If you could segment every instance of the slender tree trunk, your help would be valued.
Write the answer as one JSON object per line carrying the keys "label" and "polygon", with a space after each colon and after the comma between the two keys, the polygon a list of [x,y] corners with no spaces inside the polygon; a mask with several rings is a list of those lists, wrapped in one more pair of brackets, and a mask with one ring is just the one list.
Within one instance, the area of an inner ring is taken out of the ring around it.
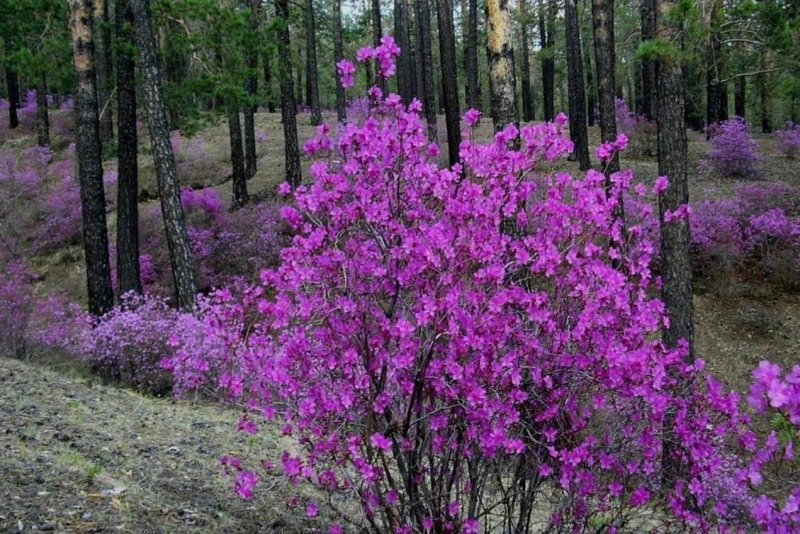
{"label": "slender tree trunk", "polygon": [[534,115],[531,80],[529,53],[528,22],[527,0],[519,0],[519,10],[521,49],[521,82],[522,98],[523,120],[527,122],[534,120]]}
{"label": "slender tree trunk", "polygon": [[19,89],[18,74],[9,67],[6,67],[5,69],[7,88],[8,86],[9,100],[9,129],[14,129],[18,127],[19,123],[18,111],[20,98]]}
{"label": "slender tree trunk", "polygon": [[719,113],[720,107],[720,88],[719,65],[721,53],[721,45],[717,26],[718,12],[718,0],[711,0],[711,11],[709,21],[709,39],[706,54],[706,132],[707,139],[710,134],[708,127],[720,121]]}
{"label": "slender tree trunk", "polygon": [[725,82],[720,82],[719,87],[718,109],[717,116],[719,123],[728,119],[728,84]]}
{"label": "slender tree trunk", "polygon": [[580,32],[577,8],[577,0],[565,0],[566,35],[569,97],[569,119],[570,135],[574,145],[574,154],[579,163],[581,170],[588,170],[591,165],[589,154],[586,114],[586,103],[583,79],[583,60],[581,52]]}
{"label": "slender tree trunk", "polygon": [[[248,179],[252,178],[257,172],[257,156],[255,134],[255,115],[257,108],[258,79],[257,75],[258,65],[258,55],[256,49],[250,49],[245,52],[245,65],[247,69],[247,75],[245,85],[245,89],[249,99],[248,103],[243,108],[244,132],[245,171]],[[248,22],[249,29],[255,36],[258,32],[260,0],[251,0]]]}
{"label": "slender tree trunk", "polygon": [[100,132],[101,142],[105,144],[113,137],[113,107],[111,103],[111,93],[113,89],[113,84],[111,78],[112,72],[111,48],[110,43],[111,39],[108,0],[95,0],[94,5],[95,37],[95,51],[98,93],[98,104],[100,112]]}
{"label": "slender tree trunk", "polygon": [[542,65],[543,100],[544,112],[544,117],[545,121],[551,121],[555,118],[554,107],[555,88],[554,77],[555,73],[554,50],[555,39],[554,32],[554,27],[555,9],[553,0],[540,0],[539,15],[540,44],[543,52]]}
{"label": "slender tree trunk", "polygon": [[440,51],[442,70],[442,84],[444,92],[444,102],[447,130],[449,162],[451,166],[460,161],[459,150],[461,140],[459,103],[456,56],[453,16],[453,0],[438,0],[437,8],[439,29]]}
{"label": "slender tree trunk", "polygon": [[265,85],[264,84],[265,92],[265,97],[269,113],[276,113],[276,107],[273,95],[272,84],[272,74],[270,64],[271,57],[269,51],[265,52],[262,60],[263,62],[263,69]]}
{"label": "slender tree trunk", "polygon": [[493,123],[495,131],[499,131],[509,124],[518,124],[519,120],[517,108],[516,85],[513,52],[511,41],[510,14],[507,0],[486,0],[486,9],[488,32],[488,44],[487,48],[492,94],[491,102]]}
{"label": "slender tree trunk", "polygon": [[[371,0],[372,33],[373,37],[373,46],[376,48],[380,46],[383,35],[382,21],[380,0]],[[381,90],[386,95],[386,80],[376,72],[375,77],[375,83]]]}
{"label": "slender tree trunk", "polygon": [[[296,118],[296,104],[294,100],[294,90],[291,70],[290,51],[290,34],[288,20],[289,13],[288,6],[288,0],[275,0],[276,14],[280,21],[280,26],[278,37],[279,72],[281,88],[281,111],[284,135],[285,167],[286,179],[293,189],[300,185],[301,179],[300,157]],[[334,0],[334,19],[339,18],[340,14],[339,0]],[[341,46],[341,23],[340,18],[338,24],[334,22],[334,28],[339,27],[339,46]],[[337,91],[337,113],[339,110],[339,95]],[[337,83],[337,88],[342,86]],[[342,102],[344,98],[342,93]]]}
{"label": "slender tree trunk", "polygon": [[303,60],[303,51],[302,47],[298,47],[297,65],[296,72],[297,79],[296,84],[296,102],[298,106],[303,106],[306,102],[304,101],[303,90]]}
{"label": "slender tree trunk", "polygon": [[595,112],[597,107],[596,96],[596,88],[590,41],[588,38],[583,40],[583,53],[585,64],[586,80],[588,123],[589,126],[595,126]]}
{"label": "slender tree trunk", "polygon": [[438,142],[437,115],[433,67],[431,30],[429,4],[428,0],[414,0],[416,24],[417,49],[419,57],[418,65],[420,74],[419,78],[420,82],[423,107],[428,129],[428,138],[433,142]]}
{"label": "slender tree trunk", "polygon": [[[763,72],[757,76],[757,82],[759,91],[760,101],[761,128],[763,133],[772,133],[772,123],[770,114],[771,92],[769,82],[769,73]],[[772,56],[770,51],[766,51],[763,56],[763,70],[766,71],[770,69],[772,65]]]}
{"label": "slender tree trunk", "polygon": [[[597,71],[601,137],[602,142],[614,142],[617,136],[615,94],[615,67],[614,30],[614,7],[613,0],[592,0],[593,23],[595,52],[595,60]],[[606,171],[607,178],[611,174],[619,171],[619,158],[616,154],[607,166]],[[607,180],[607,187],[610,187],[610,180]]]}
{"label": "slender tree trunk", "polygon": [[[651,60],[642,60],[642,90],[641,99],[642,105],[641,114],[651,120],[655,118],[653,112],[653,102],[655,98],[655,63]],[[641,4],[641,19],[642,41],[651,41],[655,39],[656,26],[656,18],[655,7],[652,2],[648,0],[644,0]]]}
{"label": "slender tree trunk", "polygon": [[76,81],[75,93],[76,133],[76,154],[81,201],[89,312],[97,317],[113,308],[113,295],[109,259],[102,161],[93,38],[92,0],[70,0],[70,26]]}
{"label": "slender tree trunk", "polygon": [[135,39],[139,54],[148,124],[150,132],[165,231],[178,304],[183,309],[194,309],[197,290],[197,279],[192,258],[191,246],[186,229],[185,218],[180,199],[180,186],[170,140],[168,120],[164,98],[160,68],[158,63],[150,4],[150,0],[130,0],[134,17]]}
{"label": "slender tree trunk", "polygon": [[741,76],[736,79],[734,101],[735,115],[745,120],[746,104],[746,89],[747,81],[745,76]]}
{"label": "slender tree trunk", "polygon": [[468,29],[465,48],[466,52],[467,104],[468,109],[480,109],[480,99],[478,63],[478,13],[477,0],[468,0],[468,21],[467,25]]}
{"label": "slender tree trunk", "polygon": [[139,257],[138,212],[138,142],[136,126],[136,93],[135,64],[133,54],[133,18],[129,0],[117,0],[115,11],[117,43],[116,50],[117,67],[118,169],[117,204],[117,285],[120,296],[129,293],[142,294]]}
{"label": "slender tree trunk", "polygon": [[317,60],[315,18],[313,0],[306,0],[306,23],[307,55],[306,59],[307,71],[306,75],[308,87],[308,103],[311,109],[311,124],[315,126],[321,124],[322,120],[321,115]]}
{"label": "slender tree trunk", "polygon": [[233,104],[229,104],[227,112],[228,118],[230,148],[232,168],[233,198],[233,205],[236,207],[242,207],[248,200],[247,186],[246,182],[247,178],[243,146],[241,127],[239,117],[239,107]]}
{"label": "slender tree trunk", "polygon": [[[341,8],[341,0],[333,0],[333,30],[334,52],[334,63],[337,64],[343,60],[344,56],[342,36]],[[346,105],[345,92],[344,88],[340,82],[340,77],[338,72],[338,68],[334,65],[335,77],[337,122],[341,123],[345,123],[347,119],[346,114]]]}
{"label": "slender tree trunk", "polygon": [[[693,362],[692,344],[693,337],[692,271],[690,253],[690,231],[688,218],[665,222],[665,214],[688,204],[689,198],[687,164],[687,147],[686,126],[684,120],[684,100],[683,77],[679,55],[663,57],[656,65],[656,81],[659,175],[668,177],[669,185],[659,197],[662,267],[662,297],[670,325],[663,329],[663,342],[669,348],[677,348],[682,339],[688,342],[690,351],[686,362]],[[670,22],[668,14],[677,2],[666,0],[647,0],[657,7],[657,36],[661,41],[676,42],[679,30]],[[673,439],[666,438],[663,445],[664,480],[667,491],[675,480],[684,476],[680,461],[676,456],[680,447]],[[670,435],[674,426],[674,411],[669,409],[664,425],[666,434]]]}
{"label": "slender tree trunk", "polygon": [[40,85],[37,89],[37,142],[39,147],[50,147],[49,122],[47,95],[47,79],[45,74],[42,74]]}
{"label": "slender tree trunk", "polygon": [[395,38],[402,51],[398,61],[397,69],[398,79],[398,91],[404,102],[408,103],[413,99],[414,95],[417,91],[415,88],[417,81],[415,78],[416,68],[410,37],[410,27],[409,10],[407,0],[395,0]]}

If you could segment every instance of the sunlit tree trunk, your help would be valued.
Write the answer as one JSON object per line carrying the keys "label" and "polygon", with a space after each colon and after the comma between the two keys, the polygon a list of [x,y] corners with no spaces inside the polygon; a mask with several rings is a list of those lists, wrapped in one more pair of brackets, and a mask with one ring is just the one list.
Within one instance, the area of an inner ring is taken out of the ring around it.
{"label": "sunlit tree trunk", "polygon": [[97,316],[103,315],[113,307],[113,295],[109,259],[102,160],[93,37],[93,9],[92,0],[70,0],[70,26],[76,82],[75,88],[76,144],[76,157],[80,190],[89,313]]}
{"label": "sunlit tree trunk", "polygon": [[519,124],[519,119],[517,109],[515,71],[514,65],[513,50],[510,39],[511,35],[510,16],[508,0],[485,0],[488,31],[488,44],[487,48],[491,85],[491,104],[494,127],[496,131],[502,130],[507,124]]}

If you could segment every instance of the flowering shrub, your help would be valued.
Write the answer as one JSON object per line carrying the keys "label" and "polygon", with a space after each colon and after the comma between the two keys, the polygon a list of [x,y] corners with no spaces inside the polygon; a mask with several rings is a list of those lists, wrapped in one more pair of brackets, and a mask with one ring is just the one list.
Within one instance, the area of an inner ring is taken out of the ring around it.
{"label": "flowering shrub", "polygon": [[655,122],[649,120],[643,115],[637,114],[629,109],[627,102],[621,98],[617,98],[615,113],[618,131],[627,136],[630,142],[628,147],[628,151],[632,156],[647,157],[652,157],[657,155],[657,131]]}
{"label": "flowering shrub", "polygon": [[755,142],[749,134],[747,123],[739,116],[714,126],[709,142],[709,151],[706,159],[701,162],[701,168],[722,177],[733,178],[754,178],[759,177],[760,173],[758,169],[761,159],[758,154],[758,148]]}
{"label": "flowering shrub", "polygon": [[199,138],[185,139],[178,130],[171,132],[170,139],[172,148],[175,155],[176,164],[178,175],[182,177],[193,177],[203,173],[208,164],[208,157],[203,140]]}
{"label": "flowering shrub", "polygon": [[800,125],[791,122],[787,122],[786,129],[775,132],[776,143],[778,152],[788,158],[792,159],[800,155]]}
{"label": "flowering shrub", "polygon": [[156,394],[163,394],[170,391],[171,383],[170,376],[160,368],[159,362],[169,354],[170,348],[168,341],[170,336],[176,334],[179,312],[168,306],[167,301],[159,297],[140,297],[132,294],[123,296],[121,305],[104,316],[86,337],[83,353],[95,371],[105,378],[126,384],[140,391]]}

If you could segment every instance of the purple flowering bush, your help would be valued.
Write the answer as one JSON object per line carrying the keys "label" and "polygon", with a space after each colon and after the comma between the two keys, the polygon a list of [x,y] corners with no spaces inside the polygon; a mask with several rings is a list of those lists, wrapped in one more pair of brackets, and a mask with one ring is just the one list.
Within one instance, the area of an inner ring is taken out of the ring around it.
{"label": "purple flowering bush", "polygon": [[615,113],[618,131],[628,137],[629,143],[627,150],[630,155],[638,157],[653,157],[657,155],[657,131],[655,122],[649,120],[643,115],[638,114],[630,110],[626,101],[621,98],[617,98],[615,102],[616,104]]}
{"label": "purple flowering bush", "polygon": [[701,162],[701,169],[719,176],[727,178],[756,178],[760,176],[759,166],[761,162],[757,145],[750,135],[748,125],[742,118],[736,117],[713,126],[709,143],[709,150],[706,159]]}
{"label": "purple flowering bush", "polygon": [[800,125],[790,122],[787,123],[786,128],[775,132],[776,146],[778,153],[779,153],[788,158],[793,159],[800,155]]}
{"label": "purple flowering bush", "polygon": [[[418,101],[404,107],[397,94],[384,98],[372,90],[371,115],[361,124],[346,124],[336,138],[324,124],[305,149],[319,160],[311,166],[312,184],[280,189],[292,202],[280,211],[296,236],[282,252],[280,266],[266,270],[239,301],[224,293],[192,321],[193,342],[173,335],[174,356],[163,360],[181,392],[201,387],[219,388],[228,400],[249,408],[238,429],[246,433],[258,432],[261,419],[278,422],[296,445],[256,468],[227,456],[221,461],[239,496],[250,499],[263,477],[281,473],[293,483],[313,485],[353,527],[395,532],[513,530],[530,523],[534,510],[559,532],[600,524],[609,531],[627,528],[710,530],[760,527],[773,532],[798,527],[797,495],[782,495],[766,503],[757,494],[754,475],[767,465],[757,441],[739,399],[703,373],[703,361],[685,364],[686,346],[669,351],[656,339],[666,320],[662,303],[651,296],[659,284],[649,267],[654,248],[644,229],[631,231],[623,244],[622,222],[615,217],[616,199],[629,186],[630,173],[615,174],[612,195],[606,195],[603,174],[592,170],[580,179],[547,170],[573,148],[563,134],[564,120],[521,128],[507,126],[486,146],[475,143],[471,133],[479,113],[470,110],[459,165],[441,170],[435,163],[439,148],[428,143]],[[729,500],[715,475],[722,467],[748,466],[733,474],[752,499]],[[664,462],[681,465],[669,485],[664,485]],[[347,87],[356,69],[350,63],[339,70]],[[305,507],[310,522],[316,521],[318,502]],[[733,450],[737,461],[725,463]],[[672,219],[689,215],[685,208]]]}

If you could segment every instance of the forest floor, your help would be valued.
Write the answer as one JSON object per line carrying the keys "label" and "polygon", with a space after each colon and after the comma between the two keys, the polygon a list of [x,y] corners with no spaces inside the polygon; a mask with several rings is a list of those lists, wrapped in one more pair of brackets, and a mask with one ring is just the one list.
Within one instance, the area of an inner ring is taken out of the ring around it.
{"label": "forest floor", "polygon": [[[78,366],[52,356],[25,362],[0,357],[0,532],[58,531],[79,532],[306,532],[314,528],[305,519],[304,504],[309,495],[287,485],[280,477],[262,482],[252,501],[241,501],[232,491],[232,480],[223,476],[219,457],[232,454],[251,467],[263,459],[275,460],[285,447],[278,428],[264,429],[255,436],[245,436],[233,430],[242,410],[209,403],[153,398],[101,384]],[[707,362],[710,370],[731,388],[744,392],[754,365],[766,358],[788,368],[800,360],[800,297],[750,277],[746,279],[709,278],[699,287],[695,298],[696,354]],[[270,197],[283,176],[282,132],[277,115],[257,114],[257,128],[267,134],[267,141],[259,147],[259,173],[248,186],[259,198]],[[203,167],[200,173],[181,177],[184,184],[194,187],[214,186],[227,196],[230,188],[226,125],[218,124],[199,133],[212,163]],[[75,295],[82,294],[81,252],[64,250],[38,267],[46,278]],[[772,156],[771,138],[755,135],[765,159],[763,179],[800,185],[799,163]],[[727,196],[738,182],[716,179],[693,171],[690,181],[692,199]],[[655,158],[623,159],[622,168],[632,167],[637,181],[652,183],[658,173]],[[702,134],[690,132],[690,169],[696,169],[707,148]],[[143,190],[152,186],[152,163],[146,154],[141,156]],[[301,144],[314,133],[302,114],[299,118]],[[491,138],[490,121],[485,121],[476,137],[483,140]],[[598,143],[596,127],[590,133],[593,147]],[[563,163],[563,170],[575,170],[575,163]],[[317,521],[320,529],[325,521],[324,512]],[[443,121],[439,137],[444,139]]]}

